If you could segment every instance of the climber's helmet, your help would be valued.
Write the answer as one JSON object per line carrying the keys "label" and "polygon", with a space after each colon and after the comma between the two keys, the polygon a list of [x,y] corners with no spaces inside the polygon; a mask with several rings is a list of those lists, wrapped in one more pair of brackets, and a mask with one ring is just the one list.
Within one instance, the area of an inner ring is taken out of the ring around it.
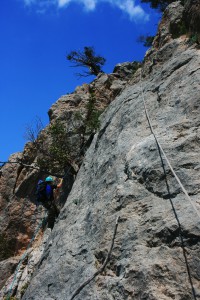
{"label": "climber's helmet", "polygon": [[51,176],[47,176],[49,177],[46,177],[45,182],[53,182],[53,178]]}

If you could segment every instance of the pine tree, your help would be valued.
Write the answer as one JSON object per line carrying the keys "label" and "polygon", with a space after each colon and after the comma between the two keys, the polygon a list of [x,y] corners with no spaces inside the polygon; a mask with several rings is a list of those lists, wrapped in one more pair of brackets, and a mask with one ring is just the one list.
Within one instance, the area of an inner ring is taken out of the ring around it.
{"label": "pine tree", "polygon": [[82,73],[78,73],[77,75],[85,77],[88,76],[93,75],[97,76],[100,72],[102,72],[101,66],[105,65],[106,59],[100,56],[95,55],[95,52],[93,47],[89,47],[85,46],[83,51],[72,51],[66,56],[67,60],[68,60],[74,63],[74,67],[85,67],[89,69],[89,71]]}
{"label": "pine tree", "polygon": [[150,6],[155,9],[158,9],[163,12],[167,6],[171,3],[177,1],[175,0],[141,0],[141,2],[146,3],[150,3]]}

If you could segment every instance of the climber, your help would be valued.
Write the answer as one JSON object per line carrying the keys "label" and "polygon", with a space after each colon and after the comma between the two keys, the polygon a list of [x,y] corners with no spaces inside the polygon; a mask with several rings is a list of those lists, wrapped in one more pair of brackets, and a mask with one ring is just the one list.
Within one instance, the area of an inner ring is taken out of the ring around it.
{"label": "climber", "polygon": [[48,218],[47,216],[48,227],[52,229],[54,225],[55,220],[58,216],[59,214],[59,210],[56,205],[54,199],[54,190],[61,187],[62,185],[62,179],[58,185],[54,184],[54,181],[52,177],[48,176],[45,180],[45,182],[44,182],[40,180],[38,183],[38,187],[37,194],[38,198],[37,201],[43,205],[48,211]]}

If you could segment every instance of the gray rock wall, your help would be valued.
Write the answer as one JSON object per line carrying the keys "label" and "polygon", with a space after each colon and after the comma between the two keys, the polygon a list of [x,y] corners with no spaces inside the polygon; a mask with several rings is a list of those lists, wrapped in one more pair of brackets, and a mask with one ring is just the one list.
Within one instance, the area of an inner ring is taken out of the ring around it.
{"label": "gray rock wall", "polygon": [[157,62],[149,68],[149,62],[155,53],[150,54],[142,72],[142,85],[139,70],[131,82],[111,104],[102,115],[100,131],[96,135],[87,153],[67,201],[51,234],[50,240],[38,265],[31,282],[22,300],[69,300],[77,288],[100,268],[107,254],[112,238],[116,217],[121,216],[110,261],[105,271],[97,277],[76,296],[76,300],[129,300],[134,299],[163,300],[174,299],[179,300],[200,299],[200,256],[199,252],[200,238],[200,220],[178,185],[164,159],[163,164],[153,136],[150,131],[145,114],[142,98],[141,89],[144,89],[144,95],[154,130],[170,161],[197,208],[200,212],[200,161],[199,156],[200,134],[200,52],[194,47],[188,47],[182,38],[170,42],[158,51],[156,55]]}
{"label": "gray rock wall", "polygon": [[[91,110],[91,96],[94,102],[93,116],[105,109],[108,105],[124,87],[137,68],[138,63],[126,63],[118,65],[114,73],[110,74],[101,73],[91,84],[84,84],[76,88],[74,93],[63,96],[55,102],[49,110],[50,124],[40,132],[35,140],[32,140],[26,144],[22,153],[17,153],[10,156],[8,163],[1,167],[0,174],[0,290],[0,299],[4,299],[8,294],[9,287],[13,286],[9,294],[21,299],[21,294],[23,294],[39,258],[35,259],[35,255],[29,251],[20,268],[16,267],[21,262],[20,255],[23,256],[27,248],[30,248],[30,242],[37,231],[38,225],[42,216],[40,207],[36,209],[36,197],[35,193],[38,181],[50,174],[56,178],[58,176],[64,176],[63,184],[61,189],[55,193],[55,202],[59,209],[63,207],[73,184],[77,172],[82,162],[83,157],[93,138],[96,129],[95,125],[95,118],[89,118],[93,115],[89,113],[89,106]],[[68,161],[64,163],[58,160],[58,155],[52,162],[52,155],[48,150],[52,145],[52,137],[49,128],[57,121],[62,122],[65,129],[65,136],[59,141],[61,145],[65,139],[66,142],[63,147],[69,157]],[[41,237],[45,228],[45,221],[39,233]],[[24,281],[24,267],[29,275]],[[13,277],[18,279],[10,286]],[[33,247],[35,247],[35,243],[31,242]],[[39,251],[40,256],[43,251]],[[96,116],[96,123],[98,119]],[[16,275],[14,272],[16,268]]]}

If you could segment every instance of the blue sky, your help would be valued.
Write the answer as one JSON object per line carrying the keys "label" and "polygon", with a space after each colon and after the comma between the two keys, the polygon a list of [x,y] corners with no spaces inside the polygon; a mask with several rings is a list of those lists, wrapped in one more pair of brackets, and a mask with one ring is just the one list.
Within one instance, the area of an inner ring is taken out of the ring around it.
{"label": "blue sky", "polygon": [[138,35],[147,34],[155,34],[160,16],[155,10],[150,9],[148,5],[132,0],[1,0],[0,7],[0,39],[1,43],[0,52],[0,99],[1,107],[0,130],[1,137],[0,148],[0,161],[6,161],[11,154],[22,150],[25,144],[24,135],[26,125],[31,123],[36,116],[40,117],[44,125],[48,124],[48,109],[60,96],[74,91],[75,87],[83,83],[92,81],[92,77],[78,79],[73,73],[81,70],[70,67],[71,63],[66,60],[66,55],[72,50],[82,50],[84,46],[93,46],[97,54],[102,55],[107,60],[103,70],[108,73],[112,72],[115,65],[121,62],[137,60],[142,60],[147,49],[137,42]]}

